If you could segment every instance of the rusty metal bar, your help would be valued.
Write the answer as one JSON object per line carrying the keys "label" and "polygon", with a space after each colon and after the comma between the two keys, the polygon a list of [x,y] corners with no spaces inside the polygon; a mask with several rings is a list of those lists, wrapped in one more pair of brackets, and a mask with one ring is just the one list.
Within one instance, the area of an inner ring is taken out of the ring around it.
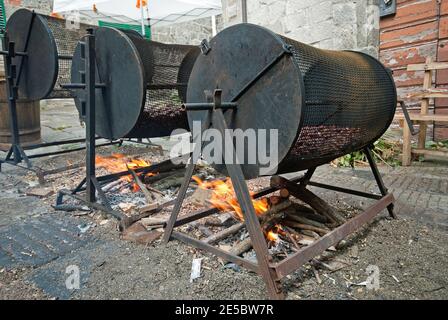
{"label": "rusty metal bar", "polygon": [[362,213],[358,215],[336,229],[327,234],[309,246],[299,251],[281,262],[269,265],[276,270],[278,280],[293,272],[309,261],[314,257],[320,254],[330,247],[336,245],[337,243],[356,231],[361,227],[370,221],[383,210],[385,209],[394,202],[394,198],[392,194],[388,194],[367,209]]}
{"label": "rusty metal bar", "polygon": [[194,246],[198,248],[209,252],[226,260],[246,268],[253,272],[260,273],[258,265],[248,260],[235,255],[231,254],[212,245],[208,244],[203,241],[198,240],[179,232],[173,231],[171,237],[175,239]]}
{"label": "rusty metal bar", "polygon": [[[247,185],[245,181],[243,172],[241,166],[237,164],[226,164],[227,171],[232,181],[233,187],[244,217],[245,224],[250,236],[251,241],[257,257],[260,275],[262,276],[266,285],[270,298],[275,299],[283,299],[284,295],[280,287],[278,282],[274,279],[272,271],[269,264],[271,258],[268,249],[267,243],[263,233],[253,205],[251,196]],[[225,131],[228,127],[221,109],[215,109],[213,113],[213,126],[220,131],[223,136]],[[234,146],[231,148],[224,148],[225,159],[231,158],[235,152]],[[215,90],[215,103],[220,103],[222,90]]]}

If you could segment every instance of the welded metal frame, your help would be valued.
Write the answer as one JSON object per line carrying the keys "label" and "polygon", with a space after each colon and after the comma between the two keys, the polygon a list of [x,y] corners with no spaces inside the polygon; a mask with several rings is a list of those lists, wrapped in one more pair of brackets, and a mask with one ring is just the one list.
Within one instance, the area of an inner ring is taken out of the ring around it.
{"label": "welded metal frame", "polygon": [[[11,145],[4,159],[0,159],[0,172],[4,163],[10,165],[33,172],[38,178],[40,184],[45,184],[45,176],[62,172],[72,168],[75,166],[65,166],[60,168],[47,170],[33,165],[31,159],[39,158],[70,153],[86,149],[86,147],[80,147],[71,149],[40,153],[32,155],[27,155],[26,150],[31,150],[56,146],[68,145],[78,143],[82,143],[86,139],[74,139],[58,141],[47,143],[41,143],[25,146],[21,146],[17,112],[17,101],[19,97],[18,89],[21,79],[24,61],[27,57],[29,53],[27,52],[29,40],[33,24],[31,21],[27,34],[24,51],[20,52],[16,51],[15,42],[10,41],[6,31],[2,30],[3,37],[2,42],[4,50],[0,52],[4,57],[4,65],[6,81],[6,87],[10,117],[11,131]],[[97,147],[116,145],[122,145],[122,139],[109,142],[98,144]],[[22,57],[18,72],[16,66],[12,64],[12,58],[17,56]],[[69,57],[63,56],[59,56],[60,59],[66,59]],[[32,19],[37,15],[33,12]],[[25,166],[19,165],[25,161]]]}
{"label": "welded metal frame", "polygon": [[[86,145],[86,175],[78,185],[72,190],[60,190],[57,196],[55,208],[64,210],[64,197],[70,197],[78,201],[91,208],[102,211],[106,215],[110,215],[118,220],[122,230],[128,227],[134,222],[138,221],[142,217],[129,217],[123,213],[112,208],[105,194],[101,187],[130,173],[126,171],[97,177],[96,172],[95,160],[96,152],[95,118],[96,98],[95,91],[98,89],[103,89],[107,86],[102,83],[96,83],[95,76],[96,68],[95,45],[95,37],[91,30],[82,43],[82,54],[85,59],[85,70],[81,72],[85,75],[81,83],[74,83],[63,85],[63,87],[68,89],[75,88],[84,90],[86,98],[85,105],[86,115],[85,113],[86,133],[85,143]],[[163,162],[134,170],[137,173],[155,173],[172,160],[168,160]],[[174,201],[161,204],[157,210],[174,204]],[[85,191],[84,195],[79,194]]]}
{"label": "welded metal frame", "polygon": [[[195,149],[187,167],[186,174],[173,210],[169,220],[166,224],[163,239],[165,244],[174,239],[212,253],[226,260],[242,266],[261,275],[266,284],[269,297],[273,299],[281,299],[285,297],[281,287],[280,280],[293,272],[318,255],[356,231],[369,222],[383,210],[388,209],[391,217],[396,218],[393,208],[394,196],[387,191],[373,157],[370,146],[364,149],[373,174],[378,185],[381,195],[363,192],[312,182],[311,180],[316,168],[309,169],[304,176],[290,180],[281,178],[282,183],[263,190],[255,194],[254,198],[262,197],[282,188],[286,187],[294,197],[294,191],[301,188],[306,188],[308,185],[377,200],[374,204],[355,217],[338,227],[309,246],[302,249],[280,262],[274,262],[270,253],[257,216],[252,201],[241,167],[236,164],[225,164],[234,187],[235,193],[242,210],[244,221],[257,257],[257,263],[232,254],[181,232],[175,231],[174,228],[184,225],[208,216],[218,213],[218,209],[209,209],[178,219],[179,214],[195,167],[194,155],[199,154],[202,148],[201,144],[197,143]],[[221,91],[216,89],[213,106],[208,103],[203,104],[202,108],[208,109],[211,114],[210,121],[208,128],[218,129],[222,134],[227,127],[223,112],[223,106],[235,108],[233,104],[221,103]],[[225,154],[235,150],[224,148]],[[195,104],[190,107],[199,108],[199,104]],[[188,110],[189,104],[184,106]]]}
{"label": "welded metal frame", "polygon": [[[70,89],[75,88],[84,90],[86,98],[86,112],[85,116],[86,132],[85,142],[86,148],[86,158],[85,162],[86,172],[86,176],[76,188],[72,191],[66,190],[59,190],[56,201],[56,208],[63,206],[64,196],[69,196],[83,203],[92,208],[99,210],[116,218],[122,223],[126,223],[127,216],[121,212],[113,210],[106,196],[103,191],[100,183],[96,175],[95,159],[96,151],[95,116],[95,93],[96,89],[100,89],[106,86],[100,83],[96,83],[95,76],[96,69],[95,48],[95,37],[92,29],[86,36],[82,44],[82,54],[85,59],[85,66],[84,75],[82,83],[76,83],[63,85],[64,88]],[[85,198],[78,194],[81,190],[86,190]],[[97,202],[97,193],[99,198],[101,202]]]}

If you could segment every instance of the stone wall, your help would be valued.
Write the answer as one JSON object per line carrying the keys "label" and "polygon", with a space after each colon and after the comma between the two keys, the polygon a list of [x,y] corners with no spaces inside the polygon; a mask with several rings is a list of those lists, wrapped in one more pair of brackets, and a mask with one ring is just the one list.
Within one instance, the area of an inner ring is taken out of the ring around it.
{"label": "stone wall", "polygon": [[53,2],[52,0],[5,0],[5,10],[8,18],[14,11],[20,8],[26,8],[31,10],[35,10],[36,12],[48,15],[52,12]]}
{"label": "stone wall", "polygon": [[[247,0],[248,22],[267,27],[273,31],[299,41],[325,49],[343,50],[344,49],[359,50],[377,57],[379,45],[379,17],[378,0]],[[228,26],[242,21],[241,0],[223,0],[223,15],[224,25]]]}
{"label": "stone wall", "polygon": [[[157,24],[152,26],[152,40],[167,43],[198,45],[204,39],[210,39],[212,36],[212,17],[207,17],[189,21],[173,24],[171,25],[158,27]],[[218,32],[223,29],[223,21],[221,15],[216,17],[217,30]]]}

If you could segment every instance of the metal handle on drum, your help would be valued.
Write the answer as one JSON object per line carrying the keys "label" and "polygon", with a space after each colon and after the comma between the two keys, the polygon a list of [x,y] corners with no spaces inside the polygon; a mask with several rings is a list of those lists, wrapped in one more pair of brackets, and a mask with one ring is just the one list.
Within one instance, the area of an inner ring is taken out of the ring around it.
{"label": "metal handle on drum", "polygon": [[403,112],[406,122],[410,130],[412,135],[415,135],[419,133],[420,132],[419,128],[417,131],[415,128],[412,122],[406,105],[404,102],[405,101],[399,101],[399,103]]}

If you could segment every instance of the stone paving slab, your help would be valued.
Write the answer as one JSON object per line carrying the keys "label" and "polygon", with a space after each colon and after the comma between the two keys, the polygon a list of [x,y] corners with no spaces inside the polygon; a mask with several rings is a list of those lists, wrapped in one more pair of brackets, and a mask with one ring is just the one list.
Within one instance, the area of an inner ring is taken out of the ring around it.
{"label": "stone paving slab", "polygon": [[33,218],[26,219],[0,228],[0,267],[12,268],[15,267],[36,267],[47,263],[55,259],[83,246],[93,240],[88,234],[81,234],[78,225],[82,224],[82,220],[77,218],[73,218],[68,215],[60,213],[54,214],[48,214]]}
{"label": "stone paving slab", "polygon": [[[90,275],[95,269],[99,268],[114,255],[123,255],[124,245],[123,241],[105,241],[96,239],[91,241],[86,245],[46,264],[46,265],[32,271],[27,280],[34,283],[37,287],[41,289],[50,296],[62,300],[70,299],[75,292],[88,288]],[[73,273],[75,267],[79,272],[79,289],[75,289],[67,288],[66,281]]]}
{"label": "stone paving slab", "polygon": [[[397,200],[395,207],[395,211],[399,215],[407,217],[411,217],[422,222],[431,224],[442,228],[448,230],[448,168],[441,166],[424,166],[420,165],[415,167],[381,168],[384,181],[390,192],[392,192]],[[320,182],[373,193],[379,193],[379,189],[369,168],[358,168],[354,169],[338,168],[333,168],[329,166],[323,166],[318,169],[313,180]],[[314,189],[331,197],[335,197],[348,203],[360,207],[365,207],[368,201],[358,197],[336,194],[332,192],[314,188]]]}

